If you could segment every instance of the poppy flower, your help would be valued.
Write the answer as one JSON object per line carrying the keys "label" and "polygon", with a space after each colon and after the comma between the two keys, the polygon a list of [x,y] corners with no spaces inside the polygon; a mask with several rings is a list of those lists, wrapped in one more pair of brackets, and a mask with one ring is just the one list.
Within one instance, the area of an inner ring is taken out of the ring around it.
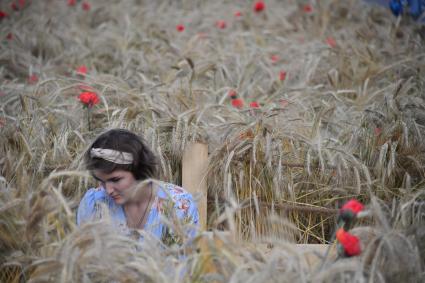
{"label": "poppy flower", "polygon": [[87,67],[84,65],[79,66],[76,70],[76,73],[82,75],[86,75],[87,73]]}
{"label": "poppy flower", "polygon": [[98,95],[94,92],[90,92],[89,91],[85,92],[81,92],[78,98],[80,101],[82,103],[88,107],[92,107],[93,105],[98,104],[100,100],[99,99]]}
{"label": "poppy flower", "polygon": [[242,99],[236,98],[237,99],[233,99],[232,102],[231,101],[233,107],[240,109],[242,108],[244,104]]}
{"label": "poppy flower", "polygon": [[231,89],[230,91],[229,89],[228,96],[231,97],[232,99],[236,99],[237,97],[237,92],[235,90]]}
{"label": "poppy flower", "polygon": [[5,12],[1,10],[0,11],[0,20],[4,19],[4,18],[8,17],[8,14]]}
{"label": "poppy flower", "polygon": [[12,2],[10,6],[11,6],[11,9],[15,11],[19,11],[19,9],[18,5],[14,2]]}
{"label": "poppy flower", "polygon": [[279,74],[279,79],[280,81],[284,81],[286,79],[287,73],[284,71],[280,71]]}
{"label": "poppy flower", "polygon": [[234,14],[235,17],[241,17],[242,15],[241,11],[236,11]]}
{"label": "poppy flower", "polygon": [[260,108],[260,106],[258,102],[254,101],[249,104],[250,108]]}
{"label": "poppy flower", "polygon": [[83,10],[88,11],[91,9],[91,6],[89,2],[85,1],[83,3],[82,1],[82,6]]}
{"label": "poppy flower", "polygon": [[344,255],[348,257],[359,255],[361,253],[360,242],[358,237],[347,232],[342,228],[339,228],[336,233],[336,237],[339,242],[342,246],[344,250]]}
{"label": "poppy flower", "polygon": [[326,38],[326,42],[329,47],[334,48],[337,46],[336,40],[332,37],[330,36]]}
{"label": "poppy flower", "polygon": [[357,214],[361,211],[362,211],[364,207],[361,203],[354,199],[352,199],[345,203],[340,210],[338,217],[338,222],[342,221],[345,225],[349,225],[354,218],[356,218]]}
{"label": "poppy flower", "polygon": [[183,32],[185,30],[185,26],[183,24],[179,24],[176,26],[176,30],[179,32]]}
{"label": "poppy flower", "polygon": [[265,9],[265,5],[264,1],[256,1],[253,6],[254,13],[255,12],[261,12]]}
{"label": "poppy flower", "polygon": [[313,11],[313,7],[309,4],[305,4],[303,7],[303,11],[306,13],[311,13]]}
{"label": "poppy flower", "polygon": [[216,27],[220,29],[225,29],[227,26],[226,22],[223,20],[218,20],[216,23]]}
{"label": "poppy flower", "polygon": [[342,206],[341,211],[351,211],[353,214],[357,215],[358,213],[364,209],[364,205],[355,199],[352,199],[348,201]]}
{"label": "poppy flower", "polygon": [[273,64],[277,63],[280,59],[281,58],[277,55],[272,55],[270,58]]}
{"label": "poppy flower", "polygon": [[11,3],[11,8],[15,11],[19,11],[19,10],[24,8],[26,3],[25,4],[25,0],[18,0],[17,3],[15,1]]}
{"label": "poppy flower", "polygon": [[13,38],[13,34],[12,33],[8,33],[6,37],[7,40],[12,40]]}
{"label": "poppy flower", "polygon": [[33,74],[28,77],[28,81],[30,84],[34,84],[38,82],[38,76],[34,74]]}
{"label": "poppy flower", "polygon": [[76,4],[76,0],[68,0],[67,3],[68,6],[75,6]]}

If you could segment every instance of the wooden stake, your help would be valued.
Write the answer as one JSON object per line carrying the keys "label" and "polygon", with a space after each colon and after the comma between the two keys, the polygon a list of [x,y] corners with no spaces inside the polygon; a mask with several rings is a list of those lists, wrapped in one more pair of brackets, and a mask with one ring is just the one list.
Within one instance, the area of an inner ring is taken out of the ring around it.
{"label": "wooden stake", "polygon": [[200,226],[201,230],[206,230],[207,218],[207,192],[206,171],[208,167],[208,145],[201,143],[194,143],[187,146],[183,155],[182,166],[182,187],[192,194],[197,201],[200,219]]}

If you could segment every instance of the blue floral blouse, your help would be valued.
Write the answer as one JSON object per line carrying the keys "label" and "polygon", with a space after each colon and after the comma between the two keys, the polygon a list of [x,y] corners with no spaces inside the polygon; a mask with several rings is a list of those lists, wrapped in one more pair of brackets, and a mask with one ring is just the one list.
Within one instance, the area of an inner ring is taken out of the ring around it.
{"label": "blue floral blouse", "polygon": [[[180,243],[179,237],[175,235],[162,221],[163,217],[169,218],[174,216],[184,224],[189,224],[184,226],[186,237],[191,240],[194,237],[199,226],[199,214],[197,206],[191,194],[179,186],[169,183],[161,182],[158,189],[154,200],[152,204],[145,224],[143,230],[151,234],[166,244]],[[103,187],[92,188],[87,191],[80,202],[77,213],[77,225],[81,226],[84,222],[104,218],[103,211],[109,212],[109,216],[114,226],[122,233],[126,235],[130,235],[132,230],[127,225],[126,216],[122,206],[115,204],[112,198],[108,195]],[[141,235],[139,241],[144,240]]]}

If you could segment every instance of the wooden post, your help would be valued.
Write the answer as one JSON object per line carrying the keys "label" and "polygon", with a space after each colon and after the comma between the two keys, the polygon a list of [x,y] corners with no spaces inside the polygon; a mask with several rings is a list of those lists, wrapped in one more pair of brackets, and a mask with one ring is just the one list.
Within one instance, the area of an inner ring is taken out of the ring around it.
{"label": "wooden post", "polygon": [[197,201],[199,212],[200,227],[202,230],[206,230],[207,218],[207,192],[206,171],[208,167],[208,145],[201,143],[194,143],[187,146],[183,155],[182,166],[182,187],[192,194]]}

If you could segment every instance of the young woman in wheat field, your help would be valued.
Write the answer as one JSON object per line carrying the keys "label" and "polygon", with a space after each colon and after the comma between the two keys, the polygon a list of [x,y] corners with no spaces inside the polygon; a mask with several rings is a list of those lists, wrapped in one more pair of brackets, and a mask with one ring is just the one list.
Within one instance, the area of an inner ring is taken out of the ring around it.
{"label": "young woman in wheat field", "polygon": [[[113,129],[103,133],[97,137],[85,154],[85,165],[95,179],[99,181],[99,187],[91,188],[86,192],[79,205],[77,213],[77,224],[82,226],[85,222],[103,219],[109,219],[117,230],[124,234],[133,236],[141,242],[146,234],[154,236],[165,244],[182,243],[186,240],[191,239],[195,236],[199,220],[198,208],[191,194],[174,184],[154,180],[157,173],[157,159],[153,153],[147,146],[141,137],[132,132],[122,129]],[[163,219],[167,219],[174,223],[178,222],[182,229],[170,229]]]}

